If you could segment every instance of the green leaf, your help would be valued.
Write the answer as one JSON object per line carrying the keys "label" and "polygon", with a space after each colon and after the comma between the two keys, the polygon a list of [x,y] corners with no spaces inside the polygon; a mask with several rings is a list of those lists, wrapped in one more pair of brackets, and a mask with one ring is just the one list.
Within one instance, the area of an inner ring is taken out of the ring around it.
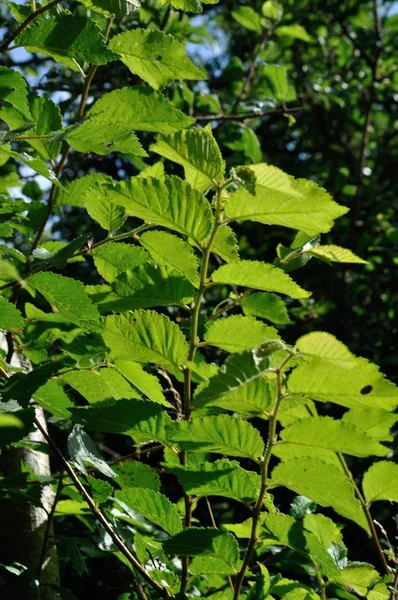
{"label": "green leaf", "polygon": [[319,332],[315,331],[303,336],[296,341],[296,346],[300,351],[300,353],[312,358],[318,357],[342,367],[351,365],[356,363],[357,359],[343,343],[338,340],[332,335],[326,332]]}
{"label": "green leaf", "polygon": [[263,75],[273,95],[278,101],[283,102],[287,100],[288,94],[288,84],[286,67],[276,64],[268,64],[263,67]]}
{"label": "green leaf", "polygon": [[105,503],[109,499],[113,492],[113,488],[108,482],[100,480],[88,475],[87,480],[93,493],[94,500],[99,504]]}
{"label": "green leaf", "polygon": [[299,420],[283,430],[281,433],[281,439],[288,444],[297,444],[304,446],[327,449],[342,453],[360,457],[366,457],[371,455],[384,456],[389,453],[389,449],[383,446],[355,425],[342,420],[336,420],[327,416],[317,416]]}
{"label": "green leaf", "polygon": [[177,163],[184,167],[186,180],[196,189],[203,191],[214,185],[214,181],[222,182],[225,171],[225,163],[222,158],[220,150],[210,128],[207,127],[203,129],[188,129],[169,136],[159,137],[156,143],[151,145],[150,150],[159,154],[164,157]]}
{"label": "green leaf", "polygon": [[353,521],[369,533],[369,528],[360,503],[354,494],[354,489],[350,480],[343,472],[333,465],[316,458],[307,457],[294,459],[281,463],[274,468],[271,479],[272,485],[283,486],[309,498],[324,507],[330,506],[339,514]]}
{"label": "green leaf", "polygon": [[225,264],[212,273],[212,279],[214,283],[240,286],[268,291],[273,291],[287,295],[293,298],[308,298],[311,294],[303,289],[297,284],[282,270],[269,264],[258,261],[243,260],[236,264]]}
{"label": "green leaf", "polygon": [[192,124],[194,120],[187,116],[173,105],[164,95],[146,87],[133,86],[115,90],[104,95],[94,103],[88,112],[88,116],[100,115],[104,121],[108,120],[112,122],[135,131],[146,131],[164,134],[170,134],[185,128]]}
{"label": "green leaf", "polygon": [[142,400],[130,399],[123,399],[112,402],[108,401],[95,404],[89,407],[73,408],[72,412],[74,420],[84,425],[88,430],[92,431],[123,434],[133,437],[136,443],[141,443],[154,440],[163,443],[167,443],[166,426],[171,423],[171,419],[160,405]]}
{"label": "green leaf", "polygon": [[129,182],[124,182],[114,189],[109,187],[106,192],[112,202],[125,207],[127,214],[181,233],[191,238],[199,245],[210,233],[213,221],[213,215],[209,204],[203,195],[188,184],[175,176],[167,176],[161,179],[133,177]]}
{"label": "green leaf", "polygon": [[[242,397],[242,408],[250,411],[254,409],[259,412],[270,407],[270,391],[264,392],[268,386],[263,377],[264,373],[270,369],[270,362],[268,354],[258,350],[230,356],[218,373],[211,378],[207,386],[198,388],[194,396],[194,405],[199,408],[208,405],[220,406],[234,411],[237,404]],[[260,377],[262,382],[257,381]],[[263,391],[263,395],[258,394]]]}
{"label": "green leaf", "polygon": [[337,581],[345,586],[351,587],[357,594],[370,600],[388,600],[391,596],[386,584],[382,582],[380,574],[376,571],[372,565],[366,563],[354,562],[348,565],[337,579]]}
{"label": "green leaf", "polygon": [[363,409],[352,409],[346,412],[343,416],[343,421],[352,423],[367,433],[367,435],[379,441],[393,441],[393,437],[390,433],[390,429],[398,420],[398,414],[393,414],[383,409],[369,408]]}
{"label": "green leaf", "polygon": [[[29,135],[36,136],[46,135],[58,130],[62,127],[62,117],[59,107],[51,100],[45,97],[40,97],[34,96],[30,102],[30,107],[32,118],[36,125]],[[38,151],[42,158],[47,161],[56,158],[60,151],[61,147],[61,143],[57,140],[50,140],[30,139],[29,144]]]}
{"label": "green leaf", "polygon": [[84,201],[84,206],[91,218],[99,224],[102,228],[110,233],[116,231],[122,227],[127,217],[123,208],[123,207],[113,204],[105,194],[101,194],[101,189],[99,183],[83,195]]}
{"label": "green leaf", "polygon": [[202,80],[206,78],[205,72],[193,64],[188,57],[183,46],[173,37],[157,30],[133,29],[115,36],[111,39],[109,47],[121,56],[120,60],[128,67],[133,74],[137,75],[155,89],[162,87],[171,81],[178,79],[195,80]]}
{"label": "green leaf", "polygon": [[230,353],[241,353],[259,346],[271,339],[280,339],[276,330],[272,327],[268,326],[252,317],[247,317],[240,315],[236,315],[225,318],[220,318],[211,322],[204,334],[204,340],[210,345],[218,347]]}
{"label": "green leaf", "polygon": [[343,366],[319,358],[315,358],[297,367],[290,376],[288,382],[289,392],[306,395],[315,400],[323,402],[332,402],[348,408],[381,408],[392,412],[398,404],[398,389],[380,373],[377,366],[359,358],[352,364],[347,363]]}
{"label": "green leaf", "polygon": [[247,30],[252,31],[259,33],[262,30],[261,17],[252,7],[248,6],[239,6],[236,10],[232,11],[232,17]]}
{"label": "green leaf", "polygon": [[177,271],[172,271],[165,267],[149,264],[145,264],[128,271],[122,274],[113,282],[112,286],[117,293],[127,301],[128,309],[137,309],[158,306],[165,306],[174,305],[185,306],[190,303],[193,299],[195,292],[194,288],[188,280]]}
{"label": "green leaf", "polygon": [[24,328],[25,323],[21,313],[13,304],[4,298],[0,296],[0,329],[8,331],[19,332]]}
{"label": "green leaf", "polygon": [[335,219],[345,214],[348,209],[335,203],[327,192],[312,181],[294,178],[275,167],[262,163],[250,166],[256,176],[256,192],[254,196],[244,189],[240,189],[231,195],[225,206],[225,216],[232,220],[249,220],[271,225],[278,225],[303,231],[311,235],[328,232],[333,226]]}
{"label": "green leaf", "polygon": [[167,470],[175,475],[183,488],[186,494],[200,497],[211,496],[219,496],[233,499],[242,502],[247,503],[255,501],[258,497],[260,485],[260,479],[258,475],[251,471],[247,471],[240,467],[238,462],[225,459],[221,459],[214,462],[205,462],[198,466],[176,466],[172,467],[166,464]]}
{"label": "green leaf", "polygon": [[190,421],[173,422],[168,429],[168,440],[177,444],[181,449],[194,452],[201,452],[205,451],[234,456],[256,459],[260,457],[264,449],[264,444],[258,431],[247,422],[227,415],[219,415],[200,418]]}
{"label": "green leaf", "polygon": [[140,364],[127,360],[115,360],[115,366],[120,373],[129,381],[131,382],[136,389],[150,400],[157,403],[162,404],[166,406],[170,406],[169,402],[165,399],[162,388],[157,377],[151,374],[146,372]]}
{"label": "green leaf", "polygon": [[239,251],[239,247],[235,232],[227,225],[222,226],[224,227],[218,229],[213,243],[212,248],[213,253],[218,254],[224,261],[229,262],[237,262],[240,260]]}
{"label": "green leaf", "polygon": [[114,358],[132,360],[138,362],[149,362],[173,369],[184,364],[187,359],[188,345],[178,326],[164,315],[148,310],[139,310],[127,315],[113,316],[106,317],[103,333],[104,341],[109,347]]}
{"label": "green leaf", "polygon": [[139,247],[124,243],[108,243],[93,249],[92,254],[94,259],[94,263],[100,275],[107,281],[112,283],[120,274],[127,270],[143,264],[149,260],[149,256],[146,251]]}
{"label": "green leaf", "polygon": [[281,298],[271,293],[253,293],[243,299],[241,305],[245,315],[263,318],[277,324],[286,324],[290,323],[290,319],[285,304]]}
{"label": "green leaf", "polygon": [[99,318],[99,314],[97,309],[84,292],[82,282],[53,273],[47,273],[41,272],[29,278],[29,285],[43,295],[53,308],[63,316],[76,325],[85,327],[91,322],[97,322]]}
{"label": "green leaf", "polygon": [[56,380],[48,380],[45,384],[38,388],[36,392],[33,394],[33,398],[42,408],[58,418],[65,419],[70,419],[71,415],[70,409],[75,407],[75,405],[61,386],[57,382]]}
{"label": "green leaf", "polygon": [[278,27],[275,32],[277,36],[283,36],[291,38],[300,40],[306,42],[312,41],[311,37],[304,28],[303,26],[297,23],[295,23],[288,25],[283,25]]}
{"label": "green leaf", "polygon": [[91,404],[108,400],[139,398],[140,396],[116,370],[109,368],[103,368],[96,370],[72,371],[63,375],[62,378],[65,382],[78,392]]}
{"label": "green leaf", "polygon": [[32,408],[22,410],[18,410],[13,412],[0,412],[0,447],[3,447],[23,439],[33,427],[34,411]]}
{"label": "green leaf", "polygon": [[13,158],[18,161],[22,163],[56,185],[59,185],[58,179],[56,177],[53,171],[47,167],[46,163],[42,160],[38,158],[35,158],[25,152],[19,153],[10,149],[3,145],[0,149],[0,162],[2,158]]}
{"label": "green leaf", "polygon": [[140,238],[141,245],[149,252],[152,257],[158,264],[168,266],[186,276],[196,288],[199,286],[199,279],[198,270],[199,262],[191,247],[188,243],[173,235],[162,231],[149,231],[143,233]]}
{"label": "green leaf", "polygon": [[65,133],[65,137],[69,144],[77,151],[85,153],[93,152],[100,155],[106,155],[112,152],[119,152],[141,156],[147,156],[146,152],[142,147],[138,138],[132,130],[120,124],[109,119],[105,113],[99,113],[90,118],[68,128]]}
{"label": "green leaf", "polygon": [[27,96],[27,85],[25,80],[19,72],[15,70],[4,66],[0,66],[0,109],[2,109],[4,104],[9,105],[16,109],[25,120],[29,122],[32,121],[32,117],[30,113]]}
{"label": "green leaf", "polygon": [[70,183],[64,188],[60,189],[56,197],[56,203],[59,205],[67,205],[85,208],[85,198],[86,200],[85,192],[97,184],[99,184],[112,181],[110,177],[103,176],[97,173],[89,174],[82,177],[78,178]]}
{"label": "green leaf", "polygon": [[131,487],[133,488],[125,488],[121,491],[116,492],[116,499],[121,502],[131,509],[137,512],[153,523],[159,526],[171,535],[174,535],[181,531],[182,525],[176,506],[169,501],[163,494],[147,488]]}
{"label": "green leaf", "polygon": [[368,264],[368,262],[359,257],[354,254],[351,250],[334,245],[322,245],[311,248],[309,254],[316,257],[328,262],[347,263]]}
{"label": "green leaf", "polygon": [[[69,259],[71,259],[75,253],[83,248],[89,239],[89,234],[82,234],[67,244],[55,241],[46,242],[42,245],[34,249],[31,255],[33,259],[44,261],[50,263],[58,268],[64,268]],[[54,248],[53,252],[48,248]],[[58,244],[60,244],[60,248],[58,250]]]}
{"label": "green leaf", "polygon": [[[201,3],[200,2],[197,0],[168,0],[168,4],[169,4],[175,8],[183,10],[187,12],[200,13],[202,12],[201,4],[211,5],[216,4],[220,1],[218,0],[201,0]],[[160,0],[162,4],[166,4],[166,0]]]}
{"label": "green leaf", "polygon": [[234,572],[239,560],[239,550],[238,545],[235,539],[231,534],[212,528],[197,528],[189,527],[164,542],[163,546],[166,553],[173,554],[179,556],[196,556],[201,555],[208,556],[212,556],[224,562],[232,568]]}
{"label": "green leaf", "polygon": [[394,463],[386,461],[379,461],[381,462],[374,463],[366,472],[363,479],[362,485],[365,497],[369,504],[379,500],[382,500],[398,502],[398,465]]}
{"label": "green leaf", "polygon": [[89,8],[93,10],[101,13],[107,15],[114,15],[118,18],[125,16],[127,16],[134,11],[140,8],[141,4],[139,0],[78,0],[82,3]]}
{"label": "green leaf", "polygon": [[38,52],[51,56],[54,60],[65,64],[75,71],[80,70],[75,61],[82,63],[86,62],[96,65],[102,65],[115,60],[119,57],[106,46],[102,33],[95,21],[81,16],[68,14],[60,14],[62,15],[41,17],[35,20],[33,24],[19,34],[15,40],[15,47],[23,46],[30,52]]}
{"label": "green leaf", "polygon": [[160,491],[160,478],[156,470],[144,463],[134,460],[124,460],[114,466],[117,476],[116,481],[122,489],[127,488],[135,487],[151,489],[155,491]]}

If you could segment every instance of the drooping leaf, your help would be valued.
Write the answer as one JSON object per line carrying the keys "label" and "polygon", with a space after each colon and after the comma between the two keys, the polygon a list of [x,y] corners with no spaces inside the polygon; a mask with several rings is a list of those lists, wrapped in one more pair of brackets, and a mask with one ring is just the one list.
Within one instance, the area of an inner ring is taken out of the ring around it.
{"label": "drooping leaf", "polygon": [[90,438],[87,433],[85,433],[80,425],[75,425],[68,438],[68,450],[71,459],[85,475],[87,475],[86,464],[90,465],[107,477],[114,478],[116,474],[103,458],[94,442]]}
{"label": "drooping leaf", "polygon": [[104,367],[97,370],[71,371],[63,375],[62,378],[66,383],[76,390],[91,404],[108,400],[139,398],[140,396],[118,372],[114,369]]}
{"label": "drooping leaf", "polygon": [[0,296],[0,328],[7,331],[11,331],[15,332],[20,331],[24,328],[25,323],[21,313],[13,304],[4,298]]}
{"label": "drooping leaf", "polygon": [[385,583],[380,580],[381,576],[372,565],[360,562],[352,562],[345,568],[337,579],[338,582],[353,589],[358,594],[370,600],[388,600],[390,597],[390,593]]}
{"label": "drooping leaf", "polygon": [[258,261],[243,260],[236,264],[229,264],[219,267],[212,275],[212,279],[214,283],[219,283],[239,286],[268,291],[273,291],[290,296],[293,298],[308,298],[311,294],[303,289],[297,284],[282,270],[269,264]]}
{"label": "drooping leaf", "polygon": [[154,440],[163,443],[167,443],[166,426],[171,423],[171,419],[160,405],[148,401],[132,399],[119,400],[97,403],[89,407],[73,408],[72,412],[74,420],[82,424],[90,431],[122,434],[131,436],[137,443],[141,443]]}
{"label": "drooping leaf", "polygon": [[91,218],[99,224],[102,228],[111,233],[121,228],[127,218],[123,207],[111,203],[106,195],[100,193],[100,186],[98,183],[95,187],[84,194],[84,206]]}
{"label": "drooping leaf", "polygon": [[199,68],[193,64],[186,54],[184,47],[173,37],[158,30],[133,29],[112,37],[109,45],[112,50],[121,56],[120,60],[129,68],[132,73],[138,75],[152,87],[157,89],[176,79],[198,80],[205,79],[205,73]]}
{"label": "drooping leaf", "polygon": [[247,422],[227,415],[219,415],[200,418],[190,421],[173,422],[168,429],[168,436],[170,441],[177,444],[181,449],[194,452],[201,452],[205,451],[241,457],[247,457],[255,459],[260,457],[264,449],[264,444],[258,431]]}
{"label": "drooping leaf", "polygon": [[[249,398],[258,398],[257,393],[267,387],[266,384],[253,384],[257,379],[262,377],[270,367],[269,355],[259,350],[254,350],[251,352],[247,352],[229,357],[219,372],[210,379],[209,384],[205,387],[198,389],[194,396],[194,406],[201,407],[208,405],[217,405],[228,409],[230,401],[232,407],[234,402],[238,402],[239,397],[242,396],[242,403],[247,397],[248,408],[253,406]],[[264,395],[267,407],[270,399],[269,394]],[[246,388],[250,385],[250,390]]]}
{"label": "drooping leaf", "polygon": [[108,188],[107,192],[111,201],[125,207],[127,214],[173,230],[192,238],[198,245],[209,235],[213,221],[213,217],[209,203],[200,192],[192,187],[186,182],[175,176],[167,176],[161,179],[133,177],[129,182],[122,182],[116,189]]}
{"label": "drooping leaf", "polygon": [[106,318],[103,334],[105,342],[111,350],[112,356],[116,359],[132,360],[138,362],[149,362],[164,366],[166,368],[174,368],[184,364],[187,358],[188,346],[184,336],[176,324],[172,322],[164,315],[148,310],[139,310],[127,315],[111,316]]}
{"label": "drooping leaf", "polygon": [[217,4],[220,0],[201,0],[201,3],[197,0],[160,0],[163,5],[167,3],[177,9],[183,10],[187,12],[197,13],[201,13],[202,9],[201,4],[210,4],[208,5]]}
{"label": "drooping leaf", "polygon": [[[60,129],[62,125],[62,119],[60,109],[50,98],[34,96],[30,102],[30,109],[33,120],[36,124],[35,128],[29,134],[35,136],[47,135]],[[56,159],[61,147],[61,143],[57,140],[45,139],[30,139],[29,144],[36,149],[44,160]]]}
{"label": "drooping leaf", "polygon": [[365,497],[369,504],[379,500],[382,500],[398,502],[398,465],[392,462],[384,461],[379,461],[381,462],[374,463],[366,472],[363,479],[362,485]]}
{"label": "drooping leaf", "polygon": [[[55,185],[59,185],[58,179],[56,177],[54,173],[46,164],[42,159],[36,158],[25,152],[20,153],[12,150],[6,146],[2,146],[0,149],[0,163],[3,158],[13,158],[19,162],[21,162],[28,167],[37,173],[50,181]],[[8,187],[12,187],[10,184]]]}
{"label": "drooping leaf", "polygon": [[252,317],[247,317],[240,315],[236,315],[225,318],[217,319],[211,322],[204,335],[204,340],[210,345],[215,346],[232,353],[238,353],[255,348],[272,339],[280,339],[277,331],[272,327],[268,326]]}
{"label": "drooping leaf", "polygon": [[346,213],[348,209],[335,203],[327,192],[312,181],[293,178],[277,168],[263,163],[250,166],[256,176],[256,195],[252,195],[244,189],[240,189],[232,195],[225,205],[225,213],[228,218],[235,220],[250,220],[259,222],[269,225],[279,225],[303,231],[311,235],[330,231],[335,219]]}
{"label": "drooping leaf", "polygon": [[186,276],[196,288],[199,284],[199,279],[198,270],[199,262],[191,247],[188,243],[173,235],[162,231],[149,231],[143,233],[139,240],[141,244],[150,254],[155,261],[161,265],[168,266]]}
{"label": "drooping leaf", "polygon": [[160,137],[156,143],[151,145],[150,149],[155,152],[183,166],[185,171],[185,175],[188,182],[195,188],[204,191],[209,187],[214,186],[214,181],[221,182],[224,176],[225,168],[225,164],[217,143],[210,129],[207,128],[203,129],[190,129],[178,132],[173,135]]}
{"label": "drooping leaf", "polygon": [[70,411],[75,405],[68,395],[60,385],[58,385],[57,381],[52,379],[48,381],[40,387],[37,390],[33,395],[33,399],[45,410],[49,412],[54,416],[58,418],[69,419],[71,415]]}
{"label": "drooping leaf", "polygon": [[212,556],[222,561],[231,567],[234,571],[239,559],[239,550],[238,545],[235,539],[231,534],[212,528],[197,528],[189,527],[167,540],[163,544],[165,552],[179,556]]}
{"label": "drooping leaf", "polygon": [[362,457],[373,455],[380,456],[384,456],[389,453],[389,449],[382,445],[353,424],[342,420],[336,420],[327,416],[318,416],[302,419],[297,421],[285,429],[281,432],[281,439],[288,444],[298,444],[302,446],[308,446],[316,448],[322,448],[355,456]]}
{"label": "drooping leaf", "polygon": [[89,484],[92,491],[94,500],[99,504],[105,503],[109,499],[113,492],[113,488],[108,482],[100,480],[95,478],[88,474],[87,479]]}
{"label": "drooping leaf", "polygon": [[330,506],[339,514],[353,521],[368,532],[369,528],[359,500],[355,497],[353,485],[348,477],[332,464],[328,464],[317,458],[308,457],[289,460],[276,466],[272,472],[271,479],[273,485],[286,487],[313,500],[322,506]]}
{"label": "drooping leaf", "polygon": [[240,467],[238,462],[225,459],[220,459],[214,462],[206,462],[198,466],[173,466],[166,465],[168,471],[174,474],[183,488],[186,494],[193,495],[200,497],[211,496],[218,496],[230,498],[242,502],[246,503],[255,501],[258,497],[260,482],[259,475],[251,471],[247,471]]}
{"label": "drooping leaf", "polygon": [[163,95],[147,87],[133,86],[116,90],[105,94],[95,102],[88,112],[88,116],[101,115],[104,121],[108,120],[112,122],[135,131],[147,131],[165,134],[170,134],[190,126],[194,121],[179,110]]}
{"label": "drooping leaf", "polygon": [[146,372],[141,365],[130,360],[117,360],[115,363],[116,368],[126,379],[132,383],[135,388],[153,402],[169,406],[171,405],[165,399],[162,388],[158,379],[156,376]]}
{"label": "drooping leaf", "polygon": [[377,366],[359,358],[353,363],[342,366],[320,358],[315,358],[302,364],[293,371],[288,380],[288,388],[291,393],[302,394],[321,402],[332,402],[348,408],[381,408],[391,412],[398,404],[398,389],[380,373]]}
{"label": "drooping leaf", "polygon": [[63,14],[54,16],[39,17],[26,29],[19,34],[14,42],[16,47],[22,46],[30,52],[39,52],[51,56],[54,60],[65,64],[74,71],[79,70],[75,62],[86,62],[97,65],[102,65],[117,59],[118,55],[107,47],[100,29],[94,20],[76,15]]}
{"label": "drooping leaf", "polygon": [[4,66],[0,66],[0,111],[4,105],[10,105],[16,109],[24,119],[26,121],[32,121],[32,117],[30,113],[27,96],[27,87],[26,82],[20,73],[14,69],[9,68]]}
{"label": "drooping leaf", "polygon": [[111,283],[116,279],[118,275],[127,270],[143,264],[149,260],[149,256],[147,252],[141,248],[136,246],[124,243],[109,243],[95,248],[92,252],[95,265],[100,275],[107,281]]}
{"label": "drooping leaf", "polygon": [[128,302],[128,309],[136,309],[172,305],[185,306],[191,302],[195,294],[195,290],[191,283],[178,271],[171,270],[166,267],[147,263],[121,274],[112,284],[113,290]]}
{"label": "drooping leaf", "polygon": [[164,495],[151,489],[135,487],[126,487],[121,491],[116,492],[116,499],[126,505],[166,531],[171,535],[177,534],[182,528],[181,521],[176,506],[169,501]]}
{"label": "drooping leaf", "polygon": [[[69,260],[73,257],[75,253],[82,249],[89,240],[89,234],[82,234],[67,244],[60,242],[47,242],[33,250],[31,257],[37,260],[48,262],[58,268],[63,268]],[[57,244],[61,244],[60,248]]]}
{"label": "drooping leaf", "polygon": [[285,304],[282,299],[274,294],[265,292],[263,293],[259,292],[257,293],[253,293],[243,299],[241,305],[245,315],[263,318],[277,324],[288,324],[290,321]]}
{"label": "drooping leaf", "polygon": [[85,192],[97,184],[105,183],[105,182],[109,183],[113,180],[109,177],[97,173],[93,174],[89,174],[79,178],[71,182],[63,188],[59,190],[55,200],[58,205],[69,205],[84,208],[85,206]]}
{"label": "drooping leaf", "polygon": [[90,300],[83,290],[83,285],[79,281],[56,274],[42,272],[32,276],[29,280],[30,286],[44,296],[54,309],[71,322],[79,326],[83,326],[88,325],[90,321],[95,323],[99,318],[99,314],[97,309]]}

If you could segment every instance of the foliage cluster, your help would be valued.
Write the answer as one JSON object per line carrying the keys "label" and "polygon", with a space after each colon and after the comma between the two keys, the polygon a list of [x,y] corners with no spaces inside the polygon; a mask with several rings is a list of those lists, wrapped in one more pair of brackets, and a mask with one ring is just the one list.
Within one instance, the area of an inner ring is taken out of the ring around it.
{"label": "foliage cluster", "polygon": [[[49,525],[55,520],[55,543],[63,571],[71,568],[81,576],[92,562],[110,561],[123,576],[112,598],[203,598],[219,600],[396,598],[398,565],[393,538],[372,517],[374,502],[398,501],[398,466],[391,460],[391,429],[397,420],[398,390],[367,357],[358,357],[331,333],[315,330],[290,340],[288,311],[299,316],[309,310],[311,293],[294,272],[312,259],[317,272],[342,263],[366,269],[370,263],[328,237],[335,221],[349,212],[313,179],[297,178],[278,166],[264,162],[258,143],[264,115],[275,115],[290,127],[305,113],[272,46],[266,65],[259,62],[271,35],[311,45],[311,37],[302,25],[283,21],[290,16],[279,3],[269,0],[257,7],[235,2],[231,15],[215,12],[220,27],[250,31],[261,38],[245,78],[242,61],[232,57],[220,76],[193,63],[184,45],[206,35],[185,13],[201,13],[198,0],[161,0],[140,6],[138,0],[84,0],[68,3],[53,1],[6,5],[15,21],[0,48],[9,57],[0,69],[1,168],[0,328],[6,332],[6,349],[0,357],[1,389],[0,420],[2,460],[18,448],[50,455],[55,466],[50,477],[39,476],[23,465],[21,471],[0,478],[2,507],[27,499],[40,507],[42,491],[52,485],[55,494],[42,547],[35,565],[3,560],[2,581],[8,594],[35,598],[44,594],[42,577],[48,549],[54,542]],[[352,526],[373,544],[375,560],[352,561],[344,532]],[[74,591],[61,576],[61,584],[47,583],[55,597],[71,598]],[[15,54],[20,47],[30,53],[33,66],[20,72]],[[365,188],[361,174],[355,191],[354,229]],[[351,465],[355,458],[368,460],[359,479],[353,476]],[[15,367],[15,355],[30,363],[31,369]],[[59,80],[69,83],[66,100],[59,91]],[[38,417],[37,406],[46,411],[48,429]],[[204,9],[218,11],[214,0],[205,1]],[[219,97],[208,93],[207,85],[221,90]],[[39,430],[43,440],[32,439],[31,430]],[[249,106],[257,92],[262,104]],[[101,72],[112,73],[112,85]],[[256,243],[266,237],[267,249]]]}

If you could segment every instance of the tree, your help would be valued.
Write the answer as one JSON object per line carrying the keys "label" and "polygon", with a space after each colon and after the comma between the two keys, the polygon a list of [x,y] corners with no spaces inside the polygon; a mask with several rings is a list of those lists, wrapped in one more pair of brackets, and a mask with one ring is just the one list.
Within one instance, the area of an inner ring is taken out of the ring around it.
{"label": "tree", "polygon": [[[9,5],[3,15],[9,31],[0,46],[6,57],[0,75],[2,202],[1,291],[0,328],[6,332],[7,349],[1,361],[3,474],[1,493],[5,516],[23,499],[40,505],[43,489],[51,483],[55,491],[36,562],[21,559],[22,539],[16,554],[8,544],[3,560],[5,594],[27,597],[82,597],[99,579],[106,598],[208,597],[214,600],[277,597],[346,598],[356,594],[376,599],[396,597],[396,554],[388,534],[374,522],[374,501],[397,501],[396,464],[387,458],[398,393],[370,360],[377,315],[370,318],[369,337],[358,336],[363,300],[346,285],[350,276],[359,290],[369,286],[367,243],[356,235],[371,201],[366,158],[372,143],[370,122],[379,124],[374,136],[389,136],[390,116],[378,116],[390,86],[393,19],[373,3],[339,7],[333,14],[315,9],[298,23],[296,3],[202,3],[190,0],[150,3],[140,8],[138,1],[86,0]],[[23,448],[52,456],[52,477],[45,477],[12,459]],[[328,84],[344,71],[355,111],[339,95],[313,81],[325,71]],[[188,57],[186,44],[221,35],[224,49],[218,60],[201,50]],[[337,284],[341,290],[335,303],[345,325],[343,341],[314,327],[314,319],[336,334],[330,289]],[[57,546],[62,582],[41,577],[47,552]],[[341,152],[329,139],[354,131],[353,139]],[[393,241],[392,214],[387,205],[380,220]],[[18,354],[33,367],[23,373],[10,362]],[[388,168],[383,165],[383,177],[373,168],[376,189],[381,191]],[[117,581],[102,576],[104,560],[117,572]],[[319,58],[319,44],[327,35],[332,51]],[[333,124],[335,134],[319,128],[319,116]],[[326,265],[349,264],[331,277]],[[349,301],[352,297],[358,320],[351,323]],[[48,428],[37,416],[37,406],[48,415]],[[42,440],[27,441],[30,431],[40,432]],[[362,554],[350,540],[354,526]],[[390,512],[382,525],[391,530]],[[350,214],[346,199],[353,190]],[[28,62],[17,48],[30,52]],[[356,458],[368,459],[364,469]],[[365,89],[356,88],[368,76]]]}

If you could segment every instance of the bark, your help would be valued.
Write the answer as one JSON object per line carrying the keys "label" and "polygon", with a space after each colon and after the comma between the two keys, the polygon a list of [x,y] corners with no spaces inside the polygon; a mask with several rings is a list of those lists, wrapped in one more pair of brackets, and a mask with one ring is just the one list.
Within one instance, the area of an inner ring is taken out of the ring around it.
{"label": "bark", "polygon": [[[42,552],[49,514],[54,500],[54,493],[50,485],[43,488],[41,498],[42,508],[24,499],[0,500],[0,563],[7,565],[16,562],[26,566],[29,570],[28,574],[34,574],[36,580],[39,576],[40,559]],[[33,584],[30,576],[20,577],[10,576],[7,580],[8,586],[0,594],[1,598],[11,597],[15,598],[20,597],[28,600],[40,598],[40,600],[54,600],[60,597],[49,585],[59,585],[59,572],[56,547],[54,543],[53,530],[51,525],[49,532],[46,548],[46,552],[40,577],[40,588]],[[6,477],[21,474],[23,462],[38,475],[51,476],[49,455],[43,453],[25,449],[11,448],[2,452],[0,456],[0,474]],[[14,354],[12,365],[29,369],[30,365],[24,363],[23,359]],[[39,431],[36,429],[29,434],[29,440],[35,441],[46,442]],[[44,412],[40,407],[36,407],[36,417],[45,428],[46,426]],[[0,333],[0,347],[5,348],[5,337]]]}

